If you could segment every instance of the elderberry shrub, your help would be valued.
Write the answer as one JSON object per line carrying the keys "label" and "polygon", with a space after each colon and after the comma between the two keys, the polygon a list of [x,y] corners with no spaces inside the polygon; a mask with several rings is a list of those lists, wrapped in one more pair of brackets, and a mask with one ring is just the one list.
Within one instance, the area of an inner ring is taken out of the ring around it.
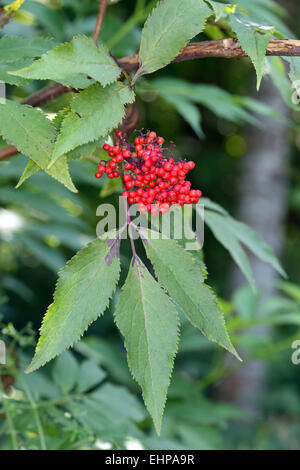
{"label": "elderberry shrub", "polygon": [[191,189],[191,183],[186,180],[187,173],[195,167],[195,163],[191,161],[185,161],[175,162],[171,155],[166,155],[166,151],[170,153],[169,149],[162,147],[164,143],[163,137],[158,137],[155,132],[149,131],[145,134],[141,133],[140,137],[136,137],[133,144],[127,142],[121,131],[117,131],[114,145],[105,144],[103,148],[111,158],[108,162],[102,160],[98,166],[98,172],[95,174],[96,178],[101,178],[105,172],[108,178],[122,178],[124,188],[123,197],[127,199],[129,204],[139,204],[139,210],[142,214],[147,211],[155,215],[168,212],[171,206],[176,204],[180,205],[197,203],[202,194],[200,190]]}

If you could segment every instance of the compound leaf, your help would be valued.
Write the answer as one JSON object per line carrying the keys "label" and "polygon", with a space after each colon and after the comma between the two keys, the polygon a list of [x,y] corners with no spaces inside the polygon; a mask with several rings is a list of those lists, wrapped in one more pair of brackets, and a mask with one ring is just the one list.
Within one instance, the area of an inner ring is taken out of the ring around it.
{"label": "compound leaf", "polygon": [[97,239],[81,250],[74,256],[60,272],[54,296],[54,301],[49,307],[43,321],[40,337],[33,360],[26,372],[32,372],[45,364],[78,341],[89,326],[93,322],[104,312],[114,291],[119,278],[120,268],[120,259],[114,256],[109,267],[105,260],[111,248],[105,240]]}
{"label": "compound leaf", "polygon": [[178,315],[173,305],[165,293],[154,279],[140,260],[136,259],[134,265],[130,267],[129,273],[121,294],[115,315],[116,324],[124,337],[129,367],[134,378],[142,388],[143,396],[146,406],[153,419],[158,434],[160,433],[162,417],[164,408],[178,342]]}

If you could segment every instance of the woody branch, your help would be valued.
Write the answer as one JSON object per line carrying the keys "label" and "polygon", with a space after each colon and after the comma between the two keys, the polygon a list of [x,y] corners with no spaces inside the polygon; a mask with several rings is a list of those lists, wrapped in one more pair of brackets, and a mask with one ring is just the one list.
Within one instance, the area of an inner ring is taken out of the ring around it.
{"label": "woody branch", "polygon": [[[217,58],[243,58],[247,56],[239,44],[238,39],[228,38],[226,39],[211,41],[205,41],[198,43],[191,43],[175,58],[174,62],[179,62],[189,60],[212,57]],[[43,105],[59,97],[68,92],[72,91],[72,89],[56,83],[44,88],[22,102],[35,107]],[[286,39],[271,39],[267,49],[267,56],[300,56],[300,40]],[[139,68],[139,63],[138,54],[125,57],[117,60],[120,67],[127,72],[131,72]],[[0,161],[10,157],[18,152],[15,147],[10,146],[0,149]]]}

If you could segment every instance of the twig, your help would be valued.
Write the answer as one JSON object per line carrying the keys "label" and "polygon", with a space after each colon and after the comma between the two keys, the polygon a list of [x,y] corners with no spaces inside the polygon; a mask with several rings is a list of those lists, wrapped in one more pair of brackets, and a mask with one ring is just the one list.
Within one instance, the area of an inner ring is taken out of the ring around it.
{"label": "twig", "polygon": [[18,153],[18,149],[17,151],[16,147],[9,145],[11,146],[7,146],[0,149],[0,161],[8,158]]}
{"label": "twig", "polygon": [[[240,46],[237,40],[231,38],[213,41],[205,41],[198,43],[193,43],[188,45],[174,61],[177,62],[194,59],[211,57],[232,58],[241,58],[247,56]],[[56,83],[42,89],[24,101],[23,104],[28,104],[32,106],[41,106],[66,93],[72,89]],[[284,39],[271,39],[267,51],[267,56],[300,56],[300,40]],[[133,55],[118,59],[119,66],[128,72],[138,69],[139,65],[138,53]]]}
{"label": "twig", "polygon": [[[210,41],[204,41],[196,43],[192,43],[187,46],[183,50],[174,60],[174,62],[178,62],[202,58],[240,58],[247,57],[247,55],[241,47],[237,39],[231,38],[226,38],[226,39]],[[268,56],[300,56],[300,40],[286,39],[271,39],[268,46],[266,54]],[[138,69],[139,63],[138,54],[134,54],[134,55],[119,59],[118,61],[121,67],[130,72]]]}
{"label": "twig", "polygon": [[[214,41],[205,41],[198,43],[189,44],[177,57],[173,62],[178,62],[195,59],[212,57],[219,58],[240,58],[247,57],[247,55],[240,46],[237,39],[228,38]],[[44,88],[22,102],[35,107],[44,105],[49,102],[68,92],[72,91],[72,89],[56,83]],[[300,40],[286,39],[271,39],[267,49],[267,56],[300,56]],[[129,73],[139,68],[139,61],[138,54],[118,59],[119,66],[124,70]],[[18,153],[16,148],[12,149],[11,145],[0,150],[0,161]]]}
{"label": "twig", "polygon": [[69,87],[64,86],[58,83],[55,83],[45,87],[32,95],[26,99],[22,101],[22,104],[26,104],[34,107],[41,106],[48,103],[65,94],[72,91],[73,89]]}
{"label": "twig", "polygon": [[107,7],[107,0],[100,0],[99,5],[99,10],[96,22],[95,29],[93,35],[93,39],[95,43],[97,43],[99,38],[103,23]]}

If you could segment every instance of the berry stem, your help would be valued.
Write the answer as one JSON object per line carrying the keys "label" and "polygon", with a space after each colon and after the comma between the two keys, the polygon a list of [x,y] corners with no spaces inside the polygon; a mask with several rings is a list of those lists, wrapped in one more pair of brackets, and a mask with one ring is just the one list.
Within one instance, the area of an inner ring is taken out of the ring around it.
{"label": "berry stem", "polygon": [[[132,265],[134,265],[136,258],[137,260],[137,255],[135,246],[132,233],[132,227],[131,225],[132,223],[130,215],[130,210],[128,200],[127,198],[123,198],[126,200],[126,212],[127,218],[128,232],[131,244],[132,249],[133,257]],[[119,171],[123,187],[124,191],[125,189],[125,184],[123,179],[124,175],[123,169],[120,163],[120,167]]]}
{"label": "berry stem", "polygon": [[137,261],[137,255],[133,237],[132,230],[132,223],[130,215],[130,211],[128,201],[126,198],[126,208],[128,227],[128,231],[132,249],[133,257],[132,265],[134,265],[135,261],[136,259]]}

